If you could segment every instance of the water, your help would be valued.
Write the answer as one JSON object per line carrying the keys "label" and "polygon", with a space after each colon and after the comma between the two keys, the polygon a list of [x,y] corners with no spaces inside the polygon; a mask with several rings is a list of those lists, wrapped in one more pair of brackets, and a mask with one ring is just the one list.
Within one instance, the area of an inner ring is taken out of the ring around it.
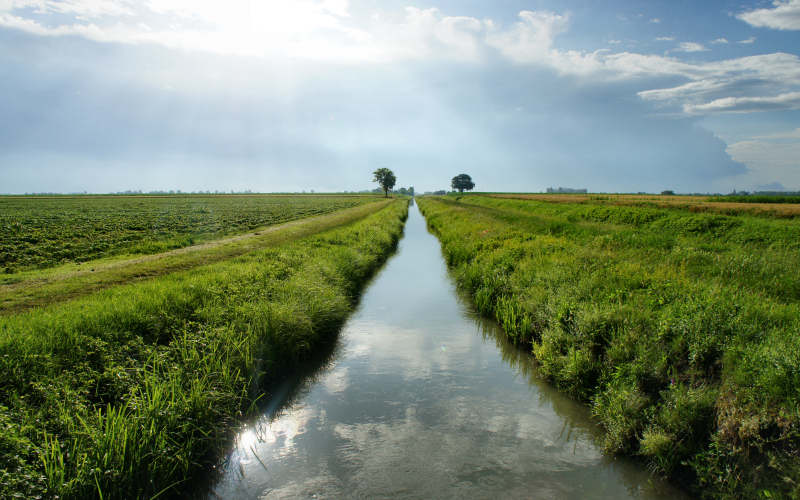
{"label": "water", "polygon": [[367,288],[356,312],[347,322],[333,351],[296,379],[285,382],[270,402],[270,409],[240,432],[208,497],[232,499],[325,498],[527,498],[553,499],[626,498],[650,499],[683,498],[680,493],[651,475],[639,465],[603,456],[595,441],[598,432],[586,408],[562,395],[539,379],[529,356],[508,343],[496,325],[477,316],[449,278],[437,239],[428,233],[419,210],[413,205],[398,251]]}

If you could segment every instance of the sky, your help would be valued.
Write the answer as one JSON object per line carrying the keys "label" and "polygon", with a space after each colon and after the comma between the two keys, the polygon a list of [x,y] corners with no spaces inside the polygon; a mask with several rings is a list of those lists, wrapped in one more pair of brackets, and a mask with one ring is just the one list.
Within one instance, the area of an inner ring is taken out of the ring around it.
{"label": "sky", "polygon": [[481,0],[400,1],[394,0],[226,0],[0,0],[0,193],[153,190],[339,191],[373,189],[371,171],[384,166],[396,172],[398,187],[413,185],[417,191],[447,189],[453,175],[469,173],[479,191],[533,192],[559,186],[588,189],[593,192],[730,192],[734,190],[800,190],[800,0],[753,1],[639,0]]}

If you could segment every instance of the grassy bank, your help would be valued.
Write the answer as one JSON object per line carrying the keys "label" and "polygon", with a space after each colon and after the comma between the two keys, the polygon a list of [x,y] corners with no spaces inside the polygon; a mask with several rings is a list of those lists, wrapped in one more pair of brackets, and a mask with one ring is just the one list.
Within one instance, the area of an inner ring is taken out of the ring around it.
{"label": "grassy bank", "polygon": [[754,215],[766,217],[795,218],[800,217],[800,197],[780,196],[729,196],[683,195],[627,194],[563,194],[487,193],[486,196],[501,198],[521,199],[559,203],[576,203],[600,205],[623,205],[647,208],[671,208],[699,213],[716,213],[726,215]]}
{"label": "grassy bank", "polygon": [[471,293],[480,312],[495,317],[516,342],[530,347],[543,373],[561,389],[587,402],[605,429],[603,443],[608,452],[640,455],[653,469],[687,485],[699,496],[714,498],[792,498],[800,495],[800,298],[800,221],[742,215],[728,216],[664,208],[565,203],[466,196],[458,199],[421,198],[418,203],[433,231],[439,236],[447,259],[461,285]]}
{"label": "grassy bank", "polygon": [[45,495],[66,498],[180,496],[187,482],[216,461],[240,415],[251,409],[265,383],[276,378],[332,337],[352,308],[362,286],[397,244],[407,212],[407,202],[400,199],[364,219],[339,228],[185,272],[174,273],[145,282],[111,288],[77,300],[0,318],[0,489],[0,497]]}

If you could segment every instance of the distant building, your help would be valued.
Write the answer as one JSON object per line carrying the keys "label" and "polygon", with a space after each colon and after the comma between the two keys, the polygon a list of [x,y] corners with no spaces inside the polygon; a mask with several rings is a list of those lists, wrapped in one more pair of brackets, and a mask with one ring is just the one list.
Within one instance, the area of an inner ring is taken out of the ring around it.
{"label": "distant building", "polygon": [[553,188],[550,187],[545,191],[550,194],[587,194],[587,189],[579,189],[567,188],[563,187]]}

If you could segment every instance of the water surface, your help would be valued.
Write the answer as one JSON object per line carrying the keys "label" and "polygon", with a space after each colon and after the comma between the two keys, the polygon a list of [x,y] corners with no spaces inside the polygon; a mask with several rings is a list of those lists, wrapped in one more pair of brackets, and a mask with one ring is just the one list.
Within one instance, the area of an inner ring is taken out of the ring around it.
{"label": "water surface", "polygon": [[680,493],[632,462],[603,456],[595,441],[598,431],[585,407],[562,395],[538,378],[531,358],[508,343],[495,324],[477,316],[449,278],[437,239],[428,233],[418,208],[411,206],[405,233],[397,252],[367,288],[357,310],[347,322],[332,353],[306,373],[285,383],[276,393],[264,414],[240,433],[208,498],[234,499],[321,498],[521,498],[559,499],[624,498],[650,499],[683,498]]}

